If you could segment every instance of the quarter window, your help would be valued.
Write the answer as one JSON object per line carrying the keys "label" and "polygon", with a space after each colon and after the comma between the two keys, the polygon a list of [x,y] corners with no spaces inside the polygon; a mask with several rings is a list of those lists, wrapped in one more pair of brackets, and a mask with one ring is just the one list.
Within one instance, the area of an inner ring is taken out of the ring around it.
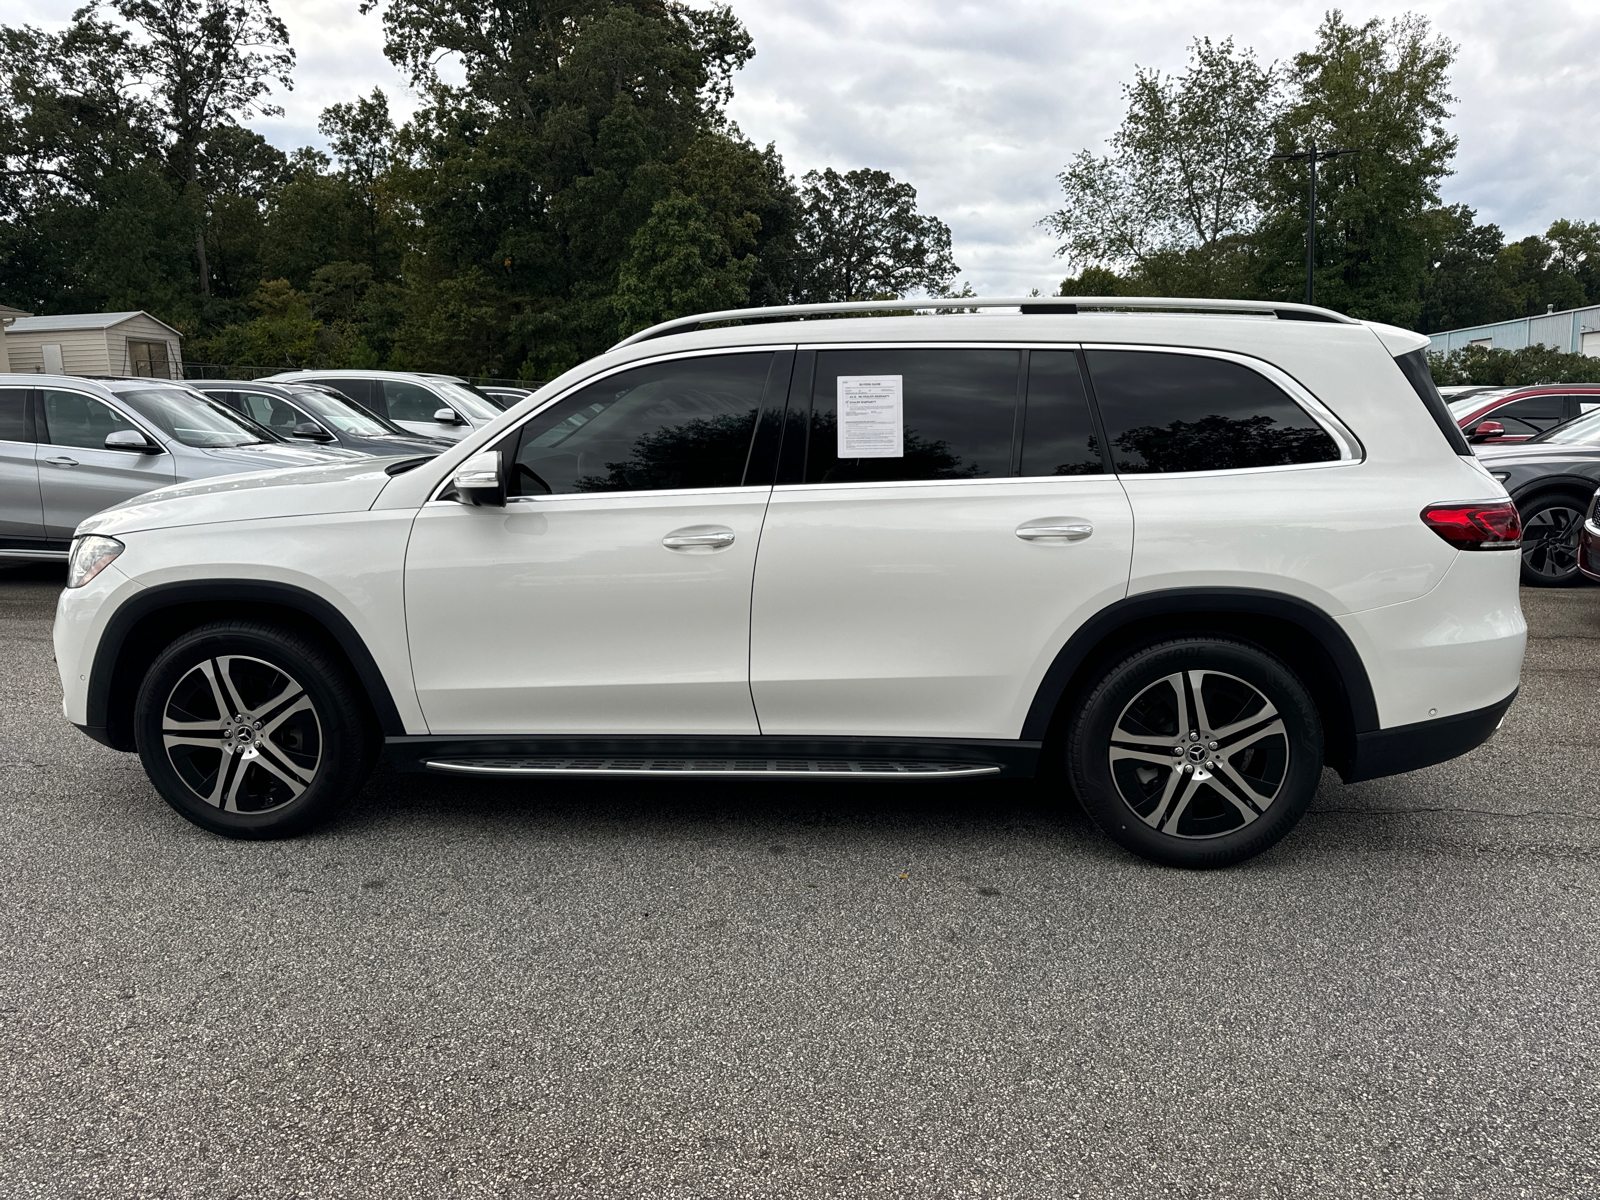
{"label": "quarter window", "polygon": [[1144,351],[1088,350],[1085,358],[1116,470],[1123,473],[1157,473],[1237,469],[1337,460],[1340,456],[1336,442],[1288,394],[1258,372],[1236,362],[1205,356]]}
{"label": "quarter window", "polygon": [[[870,349],[819,352],[817,356],[805,474],[806,483],[873,482],[1001,477],[1010,476],[1020,361],[1020,351],[968,349]],[[887,424],[897,402],[901,411],[897,440]],[[840,427],[839,408],[841,391],[847,396],[845,427]],[[857,457],[849,450],[869,446],[874,453]]]}
{"label": "quarter window", "polygon": [[1105,469],[1086,396],[1075,351],[1035,351],[1029,355],[1028,382],[1020,475],[1043,476],[1102,474]]}
{"label": "quarter window", "polygon": [[531,419],[521,429],[508,485],[510,495],[531,495],[733,487],[741,485],[753,431],[774,355],[763,352],[682,359],[640,367],[613,375],[584,388]]}
{"label": "quarter window", "polygon": [[134,425],[108,406],[96,400],[78,393],[46,389],[41,392],[45,429],[41,431],[40,441],[53,445],[84,449],[104,449],[106,437],[117,431],[137,429]]}

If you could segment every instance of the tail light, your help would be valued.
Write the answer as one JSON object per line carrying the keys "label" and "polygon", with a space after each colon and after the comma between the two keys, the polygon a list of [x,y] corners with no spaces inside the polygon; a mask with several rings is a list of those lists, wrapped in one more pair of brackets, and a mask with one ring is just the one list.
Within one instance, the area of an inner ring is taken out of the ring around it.
{"label": "tail light", "polygon": [[1511,501],[1494,503],[1446,504],[1431,505],[1422,511],[1421,518],[1440,537],[1460,550],[1476,551],[1483,550],[1516,549],[1521,545],[1522,530],[1519,513]]}

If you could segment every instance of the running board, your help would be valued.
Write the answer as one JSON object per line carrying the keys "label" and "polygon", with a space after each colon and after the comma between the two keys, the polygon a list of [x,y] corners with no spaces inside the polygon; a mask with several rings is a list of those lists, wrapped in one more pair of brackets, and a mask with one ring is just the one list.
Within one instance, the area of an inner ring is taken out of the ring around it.
{"label": "running board", "polygon": [[713,758],[700,757],[566,758],[543,757],[483,758],[428,759],[423,765],[430,770],[460,774],[510,776],[657,777],[763,778],[768,779],[958,778],[1000,774],[1002,767],[994,764],[879,759]]}

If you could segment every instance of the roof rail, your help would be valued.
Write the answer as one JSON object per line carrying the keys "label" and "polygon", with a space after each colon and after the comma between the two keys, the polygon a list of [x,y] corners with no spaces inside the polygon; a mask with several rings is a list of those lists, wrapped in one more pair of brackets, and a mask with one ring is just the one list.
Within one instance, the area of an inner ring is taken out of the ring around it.
{"label": "roof rail", "polygon": [[1355,319],[1328,309],[1298,303],[1194,298],[1118,297],[1034,297],[1014,298],[947,297],[779,306],[726,310],[683,317],[656,324],[617,342],[613,350],[669,334],[692,331],[703,325],[758,319],[790,319],[811,316],[988,308],[1015,308],[1026,314],[1074,315],[1082,309],[1108,310],[1127,309],[1132,310],[1269,315],[1284,320],[1359,324]]}

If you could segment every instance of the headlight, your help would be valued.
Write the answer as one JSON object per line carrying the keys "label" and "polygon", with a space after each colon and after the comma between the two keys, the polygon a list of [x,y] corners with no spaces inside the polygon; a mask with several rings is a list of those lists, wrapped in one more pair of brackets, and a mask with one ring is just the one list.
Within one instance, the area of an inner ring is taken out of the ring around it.
{"label": "headlight", "polygon": [[70,550],[67,588],[77,588],[83,586],[93,579],[123,551],[125,545],[114,538],[97,535],[89,535],[73,539]]}
{"label": "headlight", "polygon": [[1510,477],[1510,472],[1497,471],[1491,473],[1493,478],[1498,482],[1505,483]]}

